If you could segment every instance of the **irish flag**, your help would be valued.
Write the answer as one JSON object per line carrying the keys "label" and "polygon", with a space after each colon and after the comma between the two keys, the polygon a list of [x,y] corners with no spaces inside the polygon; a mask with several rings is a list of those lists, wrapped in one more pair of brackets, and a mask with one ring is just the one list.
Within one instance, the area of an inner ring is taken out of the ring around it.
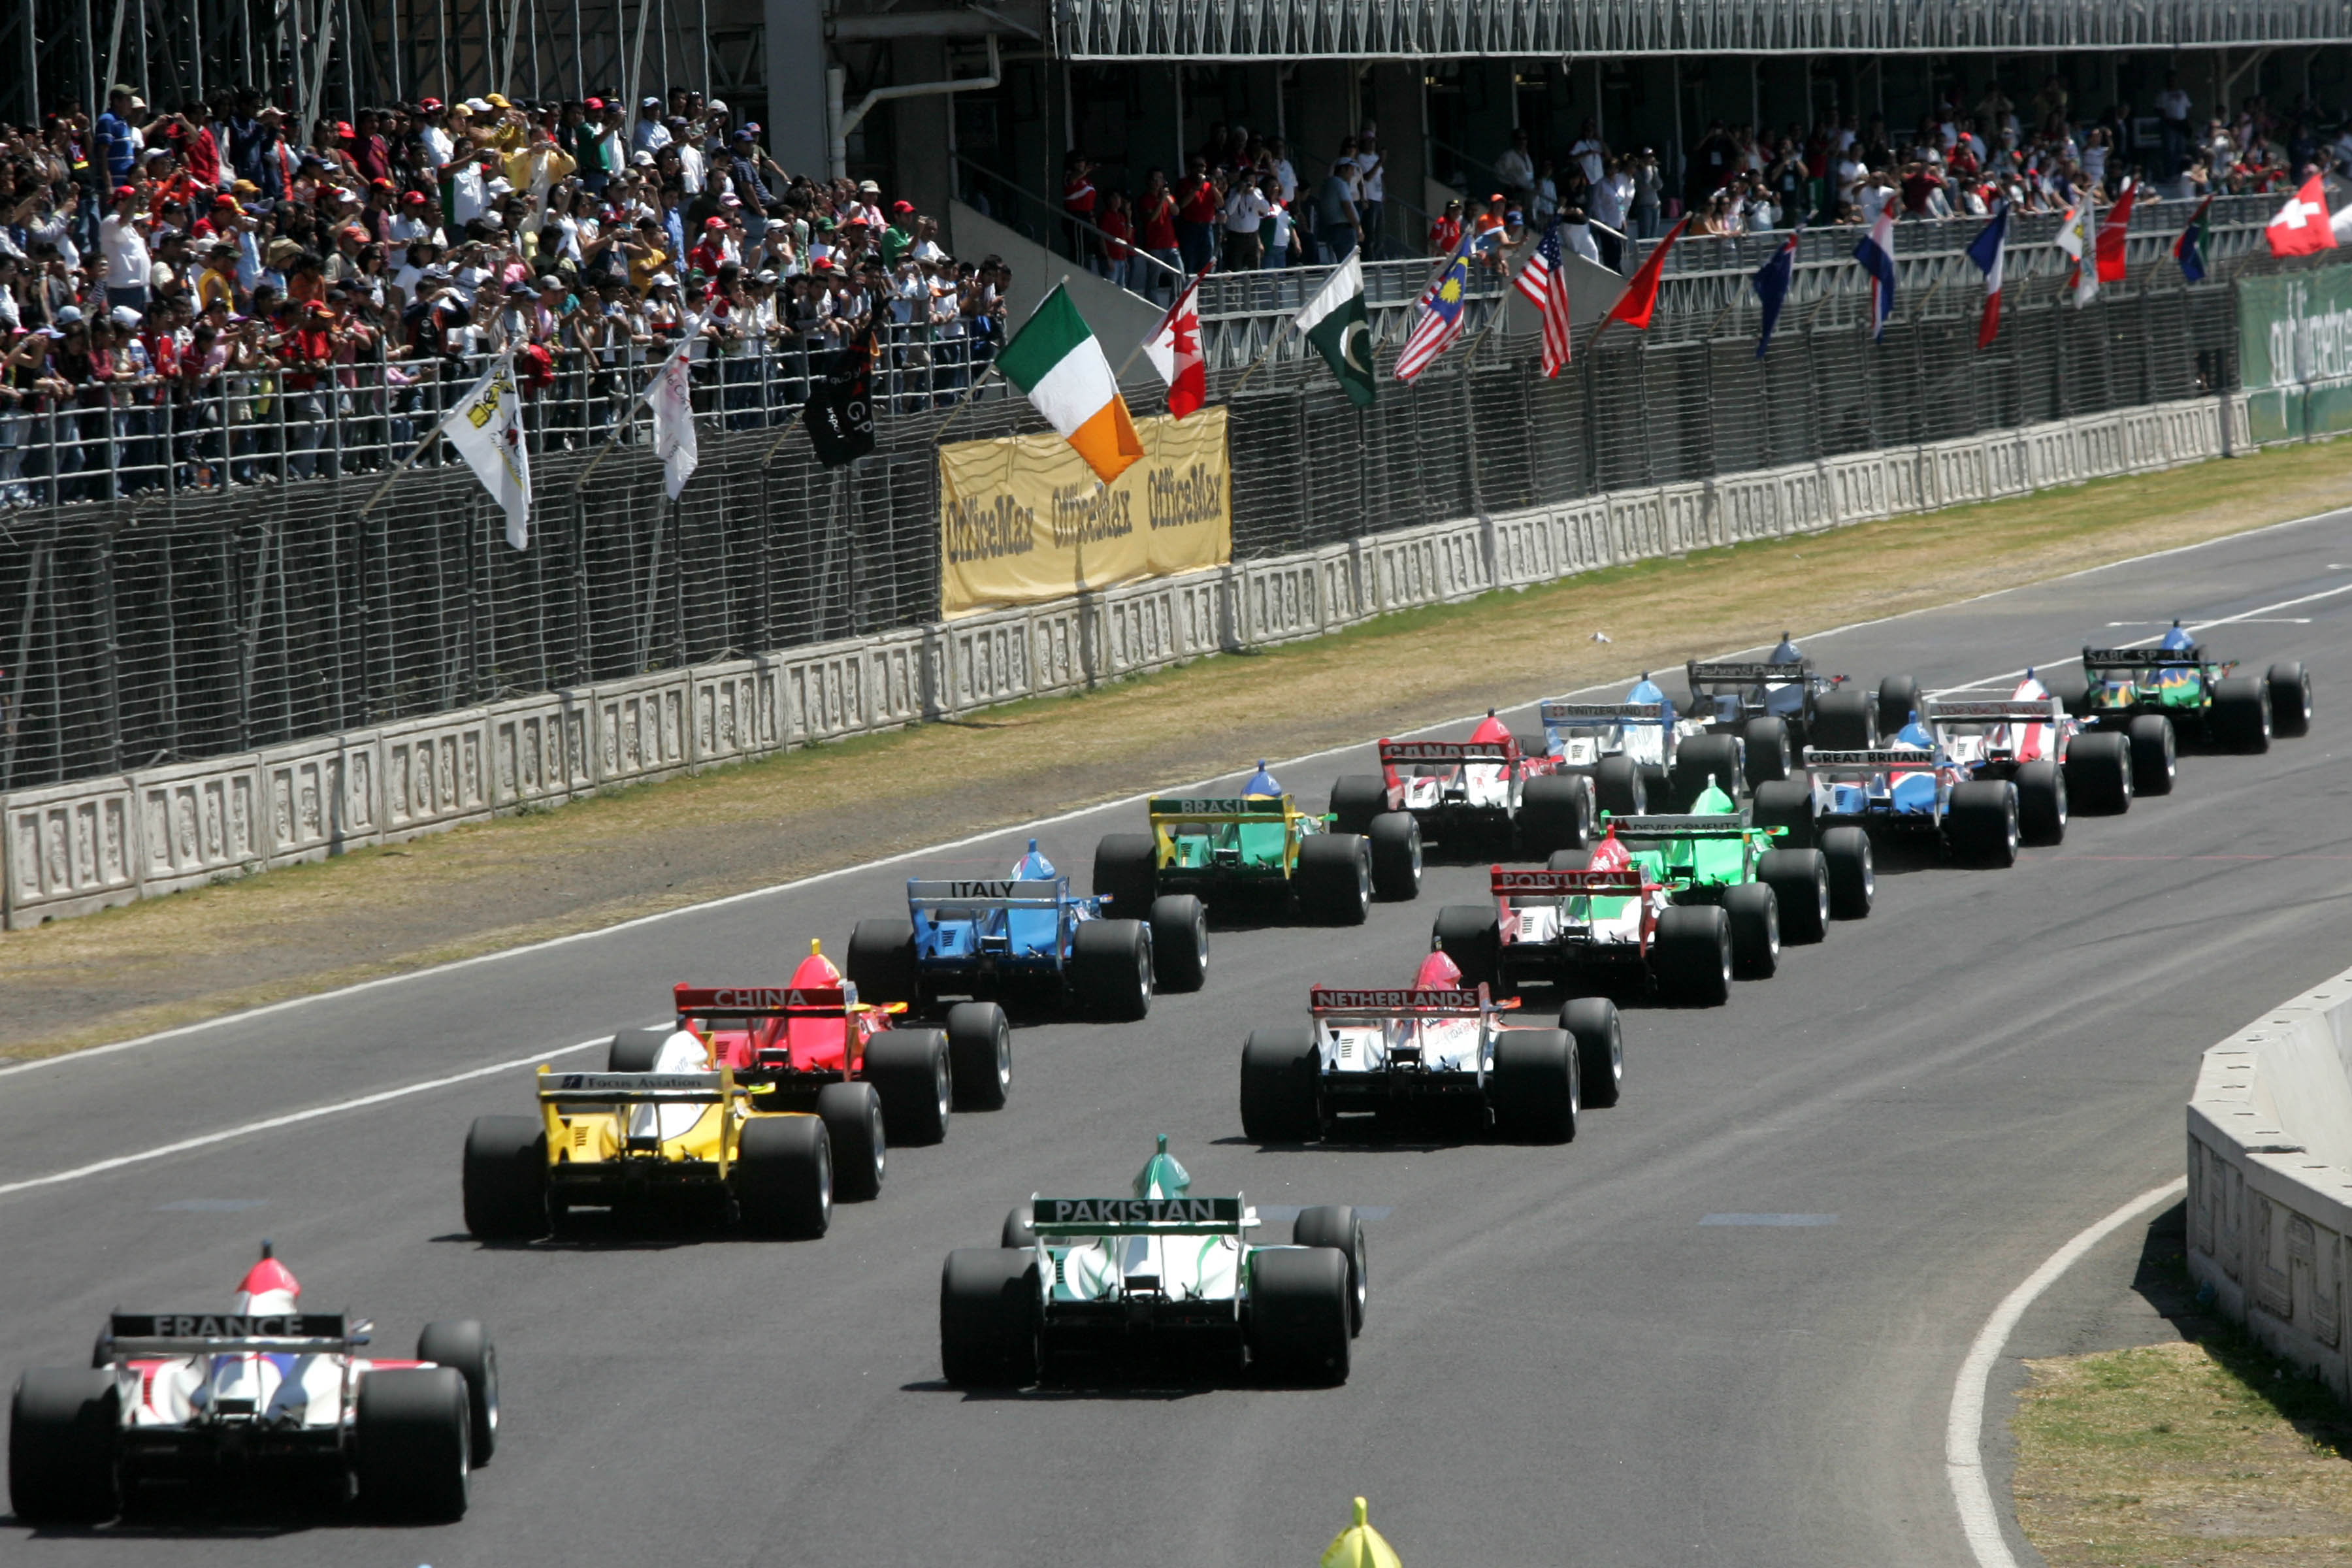
{"label": "irish flag", "polygon": [[1057,285],[999,354],[994,363],[1108,484],[1144,454],[1106,356],[1063,286]]}

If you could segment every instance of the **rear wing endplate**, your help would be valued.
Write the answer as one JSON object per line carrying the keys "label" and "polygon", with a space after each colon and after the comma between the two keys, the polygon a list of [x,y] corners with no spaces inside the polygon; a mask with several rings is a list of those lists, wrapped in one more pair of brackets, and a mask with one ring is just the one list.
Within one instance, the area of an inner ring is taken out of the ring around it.
{"label": "rear wing endplate", "polygon": [[1049,1237],[1129,1235],[1239,1235],[1258,1222],[1240,1194],[1230,1197],[1134,1198],[1130,1197],[1064,1198],[1031,1197],[1032,1231],[1041,1238]]}

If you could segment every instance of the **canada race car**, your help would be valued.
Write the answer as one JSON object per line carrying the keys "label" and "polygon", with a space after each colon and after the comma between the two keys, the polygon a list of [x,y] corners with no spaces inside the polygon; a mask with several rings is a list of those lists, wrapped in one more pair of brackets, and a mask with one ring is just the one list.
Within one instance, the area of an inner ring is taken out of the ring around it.
{"label": "canada race car", "polygon": [[[1372,848],[1377,884],[1385,857],[1398,860],[1400,888],[1409,829],[1416,890],[1421,840],[1431,837],[1444,843],[1498,843],[1536,858],[1585,844],[1594,812],[1591,784],[1581,774],[1565,771],[1545,745],[1522,743],[1491,710],[1465,742],[1380,740],[1377,746],[1380,774],[1344,775],[1335,780],[1329,798],[1333,823],[1342,832],[1365,834]],[[1411,896],[1381,888],[1383,897]]]}
{"label": "canada race car", "polygon": [[2123,731],[2130,740],[2137,794],[2156,795],[2170,790],[2178,731],[2213,748],[2244,753],[2264,752],[2273,737],[2307,734],[2312,709],[2312,682],[2301,661],[2273,662],[2262,677],[2236,674],[2237,661],[2216,660],[2176,620],[2154,647],[2083,648],[2081,686],[2068,680],[2055,688],[2067,706],[2095,730]]}
{"label": "canada race car", "polygon": [[1087,1362],[1144,1352],[1177,1355],[1192,1365],[1235,1372],[1245,1365],[1267,1381],[1327,1385],[1347,1381],[1352,1338],[1361,1330],[1368,1294],[1368,1256],[1362,1221],[1350,1206],[1309,1207],[1297,1213],[1289,1247],[1251,1243],[1247,1235],[1263,1222],[1243,1195],[1199,1197],[1162,1136],[1125,1197],[1034,1197],[1007,1215],[996,1247],[957,1249],[945,1260],[940,1294],[941,1361],[947,1382],[961,1386],[1020,1386],[1072,1373]]}
{"label": "canada race car", "polygon": [[17,1521],[33,1526],[101,1524],[135,1504],[201,1503],[239,1494],[247,1486],[299,1487],[331,1503],[351,1500],[388,1519],[446,1522],[467,1512],[472,1472],[491,1460],[499,1427],[497,1354],[482,1324],[466,1319],[428,1323],[411,1360],[367,1355],[373,1325],[341,1313],[304,1312],[300,1285],[266,1241],[226,1310],[113,1312],[87,1368],[27,1370],[14,1389],[9,1439],[9,1497]]}
{"label": "canada race car", "polygon": [[1003,879],[942,880],[911,879],[907,884],[908,920],[861,920],[852,931],[846,972],[866,997],[933,1012],[952,998],[1006,999],[1072,1005],[1096,1017],[1129,1021],[1145,1017],[1155,992],[1196,990],[1204,982],[1210,944],[1204,905],[1184,891],[1128,902],[1113,897],[1075,895],[1069,881],[1030,839],[1027,850]]}
{"label": "canada race car", "polygon": [[1108,835],[1097,845],[1093,871],[1093,889],[1119,909],[1149,908],[1160,896],[1187,892],[1213,904],[1227,900],[1284,904],[1294,915],[1328,924],[1361,924],[1375,893],[1384,899],[1411,899],[1418,890],[1421,869],[1419,841],[1407,817],[1384,837],[1337,830],[1330,816],[1304,812],[1261,763],[1239,796],[1157,796],[1149,801],[1150,833]]}
{"label": "canada race car", "polygon": [[1843,675],[1822,675],[1785,632],[1774,650],[1762,661],[1692,661],[1685,667],[1691,691],[1691,717],[1705,721],[1712,733],[1740,735],[1749,752],[1780,758],[1780,776],[1787,776],[1790,757],[1807,747],[1864,749],[1901,726],[1918,703],[1919,685],[1910,677],[1884,677],[1877,687],[1865,692]]}
{"label": "canada race car", "polygon": [[1242,1054],[1240,1104],[1244,1135],[1262,1142],[1301,1142],[1328,1136],[1338,1115],[1442,1102],[1475,1105],[1483,1126],[1531,1142],[1573,1140],[1581,1110],[1616,1104],[1622,1080],[1622,1035],[1615,1004],[1603,997],[1580,997],[1567,1001],[1557,1019],[1514,1028],[1506,1022],[1518,1002],[1493,1000],[1486,984],[1466,985],[1456,964],[1442,951],[1430,952],[1407,987],[1356,989],[1315,986],[1309,990],[1309,1026],[1253,1030]]}

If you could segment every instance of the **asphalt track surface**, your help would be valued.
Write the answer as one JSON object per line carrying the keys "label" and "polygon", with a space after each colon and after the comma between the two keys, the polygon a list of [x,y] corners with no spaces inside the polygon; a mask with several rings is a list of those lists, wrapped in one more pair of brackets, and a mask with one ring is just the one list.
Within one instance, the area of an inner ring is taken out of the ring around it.
{"label": "asphalt track surface", "polygon": [[[893,1151],[886,1190],[814,1244],[642,1236],[490,1250],[460,1234],[458,1146],[472,1116],[530,1110],[525,1058],[663,1014],[669,984],[782,979],[813,935],[843,945],[856,917],[895,912],[910,872],[1000,874],[1023,847],[1019,830],[919,863],[868,869],[0,1079],[0,1368],[80,1363],[106,1310],[222,1305],[260,1237],[272,1237],[320,1309],[373,1316],[396,1354],[428,1317],[480,1316],[499,1338],[507,1404],[501,1446],[462,1524],[427,1531],[270,1515],[39,1535],[0,1522],[0,1559],[29,1564],[753,1563],[1311,1563],[1361,1492],[1410,1563],[1965,1563],[1942,1461],[1953,1373],[1990,1309],[2070,1235],[2180,1168],[2184,1097],[2200,1048],[2271,1003],[2341,969],[2352,946],[2352,512],[2339,514],[1801,641],[1824,669],[1959,685],[2158,631],[2164,618],[2246,616],[2206,639],[2252,666],[2302,656],[2320,684],[2315,732],[2257,757],[2186,755],[2177,792],[2115,818],[2076,817],[2065,842],[2000,871],[1882,864],[1877,909],[1711,1010],[1628,1009],[1626,1096],[1561,1148],[1421,1140],[1262,1151],[1239,1137],[1236,1060],[1249,1027],[1303,1022],[1307,984],[1399,984],[1412,973],[1438,905],[1484,898],[1484,866],[1435,863],[1418,902],[1377,906],[1364,928],[1221,927],[1203,993],[1160,998],[1144,1024],[1022,1026],[1008,1109],[957,1117],[944,1145]],[[967,1397],[939,1382],[935,1295],[946,1251],[991,1242],[1008,1205],[1034,1190],[1119,1192],[1163,1131],[1205,1193],[1373,1206],[1371,1303],[1350,1383],[1339,1390],[1116,1386]],[[1043,847],[1083,880],[1099,834],[1141,825],[1133,803],[1048,826]],[[1308,798],[1365,763],[1362,749],[1276,770]],[[64,1180],[17,1184],[260,1121],[275,1126]],[[464,1073],[458,1081],[328,1115],[310,1111]],[[1808,1215],[1806,1225],[1704,1223],[1720,1215]]]}

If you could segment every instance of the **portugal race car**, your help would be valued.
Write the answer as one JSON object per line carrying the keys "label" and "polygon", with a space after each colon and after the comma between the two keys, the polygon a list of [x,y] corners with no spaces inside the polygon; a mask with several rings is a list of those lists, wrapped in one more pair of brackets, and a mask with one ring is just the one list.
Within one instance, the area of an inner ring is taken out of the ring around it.
{"label": "portugal race car", "polygon": [[1401,858],[1409,840],[1417,872],[1421,841],[1498,844],[1536,858],[1585,844],[1594,812],[1592,784],[1583,774],[1569,771],[1539,742],[1522,742],[1491,710],[1465,742],[1380,740],[1377,746],[1381,773],[1341,776],[1334,782],[1329,799],[1333,823],[1341,832],[1365,834],[1373,849],[1377,875],[1385,846]]}
{"label": "portugal race car", "polygon": [[411,1360],[370,1355],[373,1324],[343,1314],[303,1311],[300,1285],[266,1242],[226,1310],[113,1312],[87,1368],[27,1370],[14,1390],[9,1438],[9,1497],[17,1521],[34,1526],[100,1524],[139,1504],[194,1503],[238,1495],[245,1489],[300,1489],[332,1504],[351,1500],[383,1518],[412,1521],[448,1521],[467,1512],[471,1473],[490,1461],[499,1437],[499,1403],[496,1352],[481,1323],[460,1319],[426,1324]]}
{"label": "portugal race car", "polygon": [[1261,763],[1238,796],[1154,796],[1149,802],[1150,833],[1108,835],[1097,843],[1092,886],[1117,909],[1148,908],[1170,894],[1191,894],[1213,906],[1222,902],[1271,904],[1321,924],[1360,924],[1366,919],[1372,898],[1409,900],[1417,894],[1422,868],[1419,841],[1409,817],[1396,819],[1378,836],[1340,829],[1332,815],[1305,812]]}

